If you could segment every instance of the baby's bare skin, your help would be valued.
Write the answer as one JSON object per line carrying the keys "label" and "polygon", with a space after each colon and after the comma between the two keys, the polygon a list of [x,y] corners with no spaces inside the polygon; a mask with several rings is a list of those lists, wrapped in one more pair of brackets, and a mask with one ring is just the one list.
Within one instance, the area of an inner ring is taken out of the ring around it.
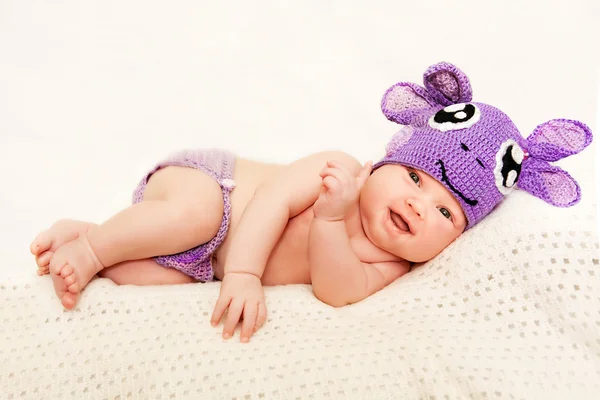
{"label": "baby's bare skin", "polygon": [[[97,274],[101,277],[109,278],[119,285],[131,284],[142,285],[179,284],[195,282],[195,280],[177,270],[160,266],[152,258],[146,259],[125,261],[104,269]],[[31,248],[32,254],[36,255],[36,262],[38,266],[37,274],[41,276],[49,273],[50,260],[57,249],[66,243],[75,240],[80,236],[85,235],[90,228],[97,227],[98,224],[82,221],[64,219],[56,222],[47,230],[40,233],[33,242]]]}
{"label": "baby's bare skin", "polygon": [[[86,232],[97,224],[80,221],[61,220],[37,237],[31,245],[31,251],[36,257],[39,275],[51,273],[57,294],[67,308],[72,308],[76,300],[76,296],[97,273],[102,277],[108,277],[119,284],[132,284],[136,285],[186,283],[194,280],[181,272],[158,265],[150,258],[128,261],[106,268],[97,259],[87,239]],[[312,205],[298,215],[290,219],[277,243],[268,259],[261,281],[266,286],[289,284],[310,284],[310,274],[308,260],[308,231],[313,218]],[[242,214],[258,187],[266,182],[284,166],[280,164],[268,164],[237,158],[234,174],[235,188],[231,194],[232,213],[227,237],[214,256],[215,278],[221,280],[224,274],[224,262],[230,248],[231,238],[235,233]],[[348,231],[354,233],[351,237],[352,247],[363,262],[389,261],[399,259],[375,247],[364,235],[355,214],[351,214],[347,220]],[[169,175],[169,180],[180,180],[189,174],[190,170],[184,172],[181,168],[165,167],[161,173]],[[153,180],[151,176],[147,186],[158,192],[168,189],[156,185],[152,188]],[[195,174],[205,174],[198,170],[191,170]],[[138,269],[143,266],[144,270],[142,275]],[[53,258],[53,267],[49,264]],[[165,269],[170,272],[167,276]]]}
{"label": "baby's bare skin", "polygon": [[[213,255],[215,278],[222,281],[219,295],[210,320],[214,327],[224,318],[223,338],[231,337],[238,322],[242,321],[240,340],[244,343],[267,320],[263,285],[311,284],[316,298],[336,308],[360,301],[385,287],[409,271],[412,262],[423,262],[435,256],[464,231],[466,220],[458,202],[444,186],[426,173],[400,165],[385,165],[373,171],[370,163],[362,165],[353,157],[341,152],[323,152],[310,155],[286,165],[263,163],[237,158],[233,176],[236,185],[231,194],[231,211],[229,229],[225,240]],[[39,266],[39,275],[50,272],[57,295],[66,309],[74,309],[81,291],[96,274],[111,279],[119,284],[149,285],[187,283],[192,279],[177,270],[158,265],[152,257],[180,253],[205,243],[214,237],[222,222],[224,204],[222,188],[214,179],[197,169],[184,167],[166,167],[155,172],[148,180],[142,201],[124,209],[100,225],[69,221],[60,222],[34,240],[31,247]]]}

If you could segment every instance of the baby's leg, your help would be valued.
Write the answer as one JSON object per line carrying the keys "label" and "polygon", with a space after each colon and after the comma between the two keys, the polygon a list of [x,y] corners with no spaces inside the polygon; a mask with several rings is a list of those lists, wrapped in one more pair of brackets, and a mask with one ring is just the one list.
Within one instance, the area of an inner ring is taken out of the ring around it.
{"label": "baby's leg", "polygon": [[[178,270],[162,266],[152,259],[148,259],[126,261],[100,271],[99,276],[113,280],[118,285],[165,285],[195,282],[193,278]],[[81,235],[86,233],[89,228],[98,225],[90,222],[64,219],[56,222],[47,230],[42,232],[35,238],[30,247],[32,254],[36,255],[36,259],[38,266],[38,275],[49,274],[49,262],[56,249],[68,242],[76,239]]]}
{"label": "baby's leg", "polygon": [[58,248],[54,254],[50,263],[50,271],[57,294],[65,308],[70,309],[74,307],[80,292],[94,275],[103,269],[125,261],[142,259],[160,255],[175,254],[197,246],[211,240],[220,228],[223,211],[223,200],[221,186],[210,177],[197,169],[178,167],[167,167],[156,172],[149,180],[144,193],[143,201],[125,209],[101,225],[89,229],[86,234]]}
{"label": "baby's leg", "polygon": [[30,249],[31,253],[35,256],[38,267],[37,275],[49,274],[49,263],[55,251],[61,246],[66,243],[76,239],[81,235],[86,233],[89,228],[97,224],[81,221],[64,219],[56,222],[48,229],[38,234],[31,244]]}
{"label": "baby's leg", "polygon": [[152,257],[147,259],[135,260],[122,262],[111,267],[105,268],[99,272],[99,277],[107,278],[119,285],[135,285],[139,286],[152,285],[169,285],[191,283],[196,281],[193,278],[175,269],[166,267],[159,265]]}
{"label": "baby's leg", "polygon": [[[110,279],[120,285],[164,285],[179,284],[195,282],[193,278],[173,268],[167,268],[158,264],[154,259],[148,258],[147,259],[126,261],[104,269],[100,271],[99,276]],[[68,242],[76,239],[87,232],[89,228],[98,225],[90,222],[64,219],[56,222],[49,229],[42,232],[35,238],[30,247],[32,254],[36,255],[36,259],[38,266],[38,275],[49,274],[48,264],[56,249]]]}

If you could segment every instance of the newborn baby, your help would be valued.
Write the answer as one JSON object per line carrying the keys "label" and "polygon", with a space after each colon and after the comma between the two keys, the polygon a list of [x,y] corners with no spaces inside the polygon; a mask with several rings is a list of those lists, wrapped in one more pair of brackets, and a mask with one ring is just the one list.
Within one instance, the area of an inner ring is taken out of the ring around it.
{"label": "newborn baby", "polygon": [[353,156],[340,152],[320,152],[285,165],[267,164],[241,158],[227,151],[215,149],[185,150],[171,155],[148,172],[134,192],[133,204],[100,225],[81,221],[61,220],[37,236],[31,245],[41,275],[50,274],[58,297],[66,309],[74,309],[82,290],[96,274],[120,284],[151,285],[222,280],[220,292],[210,321],[216,326],[226,314],[222,337],[231,337],[238,322],[242,320],[240,339],[245,343],[267,319],[263,285],[311,284],[316,298],[336,308],[363,300],[408,272],[412,263],[431,260],[465,231],[486,217],[516,186],[556,206],[570,206],[580,201],[580,188],[567,172],[548,163],[582,151],[593,140],[589,128],[581,122],[559,119],[540,124],[525,140],[507,115],[491,105],[471,102],[472,92],[467,76],[451,63],[437,63],[426,70],[423,87],[405,81],[390,87],[382,99],[382,110],[389,120],[405,125],[391,140],[381,161],[362,165]]}

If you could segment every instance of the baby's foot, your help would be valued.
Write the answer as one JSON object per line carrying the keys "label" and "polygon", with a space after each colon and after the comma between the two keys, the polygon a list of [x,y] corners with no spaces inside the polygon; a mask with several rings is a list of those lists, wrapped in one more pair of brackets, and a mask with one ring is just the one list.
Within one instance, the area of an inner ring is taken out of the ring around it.
{"label": "baby's foot", "polygon": [[37,275],[49,274],[49,263],[55,251],[61,246],[66,243],[76,239],[81,235],[86,233],[89,227],[96,225],[94,224],[82,221],[64,219],[56,222],[47,230],[40,233],[33,241],[30,246],[31,253],[35,256],[38,267]]}
{"label": "baby's foot", "polygon": [[103,266],[95,254],[87,238],[87,234],[82,234],[78,238],[59,247],[54,253],[50,262],[50,272],[56,293],[64,307],[68,309],[74,308],[81,291],[89,282],[96,273],[103,269]]}

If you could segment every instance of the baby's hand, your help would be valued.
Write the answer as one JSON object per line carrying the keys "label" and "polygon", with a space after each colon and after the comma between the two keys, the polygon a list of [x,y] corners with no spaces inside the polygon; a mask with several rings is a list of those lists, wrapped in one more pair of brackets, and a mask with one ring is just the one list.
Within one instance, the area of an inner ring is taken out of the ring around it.
{"label": "baby's hand", "polygon": [[219,323],[226,309],[228,308],[228,313],[223,330],[222,336],[226,339],[230,338],[233,334],[239,320],[243,317],[242,327],[240,337],[241,342],[247,342],[252,334],[265,323],[267,312],[264,300],[264,291],[260,278],[254,274],[241,272],[227,272],[222,281],[220,293],[211,318],[211,323],[214,327]]}
{"label": "baby's hand", "polygon": [[323,178],[323,183],[321,192],[313,207],[313,211],[316,218],[332,221],[342,220],[345,216],[348,209],[351,205],[358,201],[361,190],[370,174],[372,168],[372,164],[369,160],[356,176],[354,176],[349,169],[340,163],[335,161],[328,161],[326,165],[319,175]]}

